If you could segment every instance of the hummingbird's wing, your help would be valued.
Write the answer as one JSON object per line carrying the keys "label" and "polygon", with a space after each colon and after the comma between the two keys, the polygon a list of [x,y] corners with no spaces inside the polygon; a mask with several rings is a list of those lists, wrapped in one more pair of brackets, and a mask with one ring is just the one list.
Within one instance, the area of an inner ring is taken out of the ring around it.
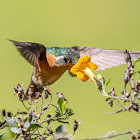
{"label": "hummingbird's wing", "polygon": [[41,55],[46,52],[46,50],[45,46],[42,45],[42,44],[27,42],[20,42],[11,40],[9,41],[13,42],[21,54],[29,63],[35,67],[38,67],[38,62]]}
{"label": "hummingbird's wing", "polygon": [[[80,56],[80,57],[88,55],[89,56],[91,56],[91,62],[97,65],[98,67],[97,71],[100,70],[102,70],[116,66],[123,65],[121,64],[126,64],[124,56],[125,56],[124,53],[126,51],[120,50],[108,50],[97,48],[87,47],[81,46],[83,47],[72,47],[75,49],[79,52]],[[140,51],[130,51],[131,59],[132,61],[136,59],[136,58],[140,56]]]}

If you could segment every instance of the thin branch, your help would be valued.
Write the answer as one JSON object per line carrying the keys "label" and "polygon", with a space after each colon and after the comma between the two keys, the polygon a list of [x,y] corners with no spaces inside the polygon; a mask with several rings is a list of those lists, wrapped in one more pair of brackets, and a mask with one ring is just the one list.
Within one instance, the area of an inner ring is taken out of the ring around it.
{"label": "thin branch", "polygon": [[[48,122],[52,119],[56,117],[55,115],[50,118],[46,120],[44,120],[38,124],[40,125],[46,122]],[[36,131],[40,128],[35,128],[37,129],[33,129],[35,130],[30,133],[30,138]]]}
{"label": "thin branch", "polygon": [[125,132],[116,134],[108,135],[108,134],[104,136],[96,138],[86,139],[81,139],[84,140],[94,140],[105,139],[114,137],[122,135],[131,134],[133,133],[131,131],[127,131]]}
{"label": "thin branch", "polygon": [[41,106],[42,106],[45,101],[45,99],[44,101],[42,96],[42,103],[37,107],[35,108],[37,109]]}
{"label": "thin branch", "polygon": [[110,114],[108,115],[112,114],[116,114],[122,112],[129,111],[126,109],[123,109],[119,110],[115,112],[103,113],[106,114]]}
{"label": "thin branch", "polygon": [[7,122],[5,122],[1,127],[0,125],[0,130],[4,128],[5,126],[6,128]]}
{"label": "thin branch", "polygon": [[30,137],[39,129],[37,128],[35,129],[33,130],[35,131],[30,132]]}
{"label": "thin branch", "polygon": [[[47,106],[49,107],[50,104],[52,100],[52,95],[50,95],[51,97],[49,102]],[[45,110],[41,109],[40,117],[44,112]]]}
{"label": "thin branch", "polygon": [[17,139],[20,135],[21,134],[16,134],[14,138],[13,139],[13,140],[17,140]]}
{"label": "thin branch", "polygon": [[136,104],[139,106],[140,106],[140,103],[137,102],[132,100],[132,99],[120,97],[112,96],[107,95],[109,96],[106,96],[112,99],[115,99],[126,100]]}
{"label": "thin branch", "polygon": [[40,117],[42,115],[43,111],[43,104],[45,100],[44,101],[42,96],[42,99],[41,108]]}
{"label": "thin branch", "polygon": [[28,113],[24,111],[22,112],[21,112],[18,110],[16,114],[13,116],[15,117],[19,114],[28,114]]}
{"label": "thin branch", "polygon": [[29,110],[26,106],[23,101],[21,101],[24,107],[29,111]]}

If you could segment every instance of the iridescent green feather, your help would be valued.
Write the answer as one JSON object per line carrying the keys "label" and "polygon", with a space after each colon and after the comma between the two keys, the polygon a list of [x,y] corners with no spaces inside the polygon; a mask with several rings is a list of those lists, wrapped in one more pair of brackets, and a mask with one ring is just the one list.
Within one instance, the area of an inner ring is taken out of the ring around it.
{"label": "iridescent green feather", "polygon": [[57,58],[64,56],[67,60],[73,64],[76,64],[77,63],[79,58],[80,58],[79,52],[72,48],[66,48],[54,47],[50,47],[52,48],[47,48],[46,51],[47,52],[55,55],[56,59]]}
{"label": "iridescent green feather", "polygon": [[53,54],[57,57],[58,56],[63,56],[67,54],[68,54],[68,49],[69,49],[71,48],[66,48],[54,47],[50,47],[52,48],[48,48],[45,50],[49,53]]}

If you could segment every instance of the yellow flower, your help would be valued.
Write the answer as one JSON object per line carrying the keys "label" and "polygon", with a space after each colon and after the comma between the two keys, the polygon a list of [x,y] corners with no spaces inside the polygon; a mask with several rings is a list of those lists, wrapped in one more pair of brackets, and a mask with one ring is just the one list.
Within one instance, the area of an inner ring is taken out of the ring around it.
{"label": "yellow flower", "polygon": [[77,75],[77,77],[81,80],[85,82],[90,78],[93,80],[95,79],[93,78],[96,78],[92,71],[96,70],[98,68],[97,65],[96,65],[92,63],[91,62],[91,57],[89,56],[85,56],[83,57],[82,57],[79,59],[77,64],[72,67],[70,71],[75,75]]}

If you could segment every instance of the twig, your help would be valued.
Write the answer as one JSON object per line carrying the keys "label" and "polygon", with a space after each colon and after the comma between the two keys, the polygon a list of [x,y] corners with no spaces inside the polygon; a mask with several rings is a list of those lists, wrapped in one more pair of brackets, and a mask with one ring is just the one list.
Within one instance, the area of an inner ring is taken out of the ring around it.
{"label": "twig", "polygon": [[[53,116],[47,120],[44,120],[38,124],[40,125],[46,122],[48,122],[52,119],[56,117],[55,115]],[[36,131],[40,128],[35,128],[37,129],[33,129],[35,130],[30,133],[30,138]]]}
{"label": "twig", "polygon": [[129,111],[126,109],[123,109],[119,110],[115,112],[103,113],[106,114],[110,114],[108,115],[112,114],[116,114],[122,112]]}
{"label": "twig", "polygon": [[42,98],[41,109],[40,115],[42,115],[43,111],[43,104],[45,100],[44,101],[42,96]]}
{"label": "twig", "polygon": [[30,137],[39,129],[37,128],[35,129],[33,129],[35,130],[30,133]]}
{"label": "twig", "polygon": [[117,101],[120,105],[122,108],[126,109],[125,105],[123,105],[118,99]]}
{"label": "twig", "polygon": [[27,112],[23,111],[24,112],[19,112],[19,109],[16,114],[13,116],[15,117],[19,114],[29,114]]}
{"label": "twig", "polygon": [[24,107],[29,111],[29,110],[26,106],[23,101],[21,101]]}
{"label": "twig", "polygon": [[131,131],[127,131],[125,132],[111,135],[106,135],[101,137],[88,139],[81,139],[84,140],[96,140],[103,139],[110,138],[122,135],[131,134],[133,133]]}
{"label": "twig", "polygon": [[17,139],[20,135],[21,134],[16,134],[14,138],[13,139],[13,140],[17,140]]}
{"label": "twig", "polygon": [[44,101],[42,96],[42,103],[37,107],[35,108],[37,109],[41,106],[42,106],[45,101],[45,99]]}
{"label": "twig", "polygon": [[7,124],[7,122],[5,122],[0,128],[0,130],[4,128]]}
{"label": "twig", "polygon": [[[49,102],[47,106],[49,107],[50,104],[52,100],[52,95],[50,95],[51,97]],[[42,108],[41,110],[40,117],[44,112],[44,110]]]}
{"label": "twig", "polygon": [[137,102],[132,100],[132,99],[120,97],[112,96],[107,95],[109,96],[106,97],[113,99],[115,99],[126,100],[136,104],[139,106],[140,106],[140,103]]}
{"label": "twig", "polygon": [[51,105],[57,109],[58,111],[58,109],[55,105],[51,104]]}
{"label": "twig", "polygon": [[114,100],[116,104],[117,105],[123,108],[121,104],[120,103],[120,102]]}

